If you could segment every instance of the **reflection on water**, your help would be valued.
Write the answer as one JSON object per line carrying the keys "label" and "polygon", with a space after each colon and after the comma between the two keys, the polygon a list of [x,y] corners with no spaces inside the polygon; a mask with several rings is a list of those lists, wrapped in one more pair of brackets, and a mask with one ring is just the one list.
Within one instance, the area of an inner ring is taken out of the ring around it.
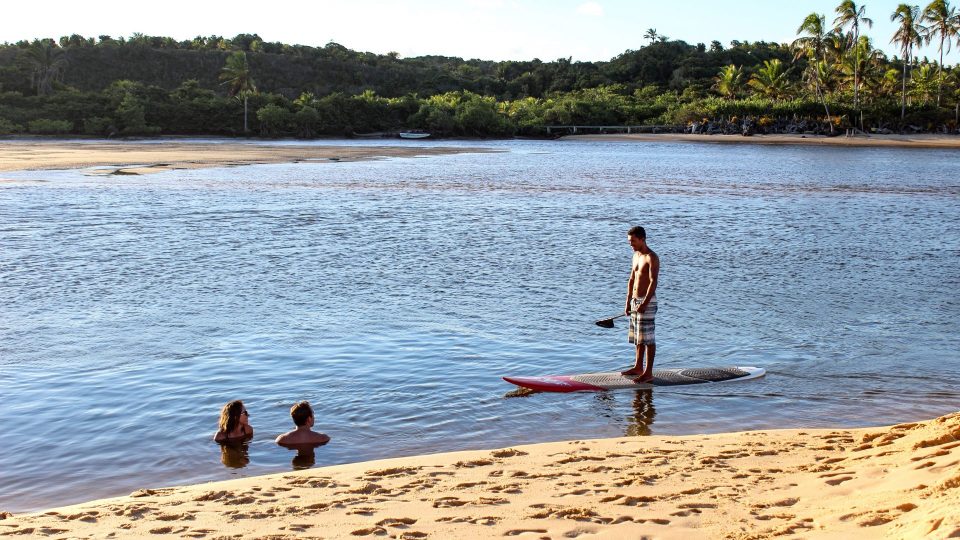
{"label": "reflection on water", "polygon": [[249,441],[231,441],[219,443],[221,454],[221,461],[225,467],[235,469],[241,469],[245,467],[250,463],[249,452]]}
{"label": "reflection on water", "polygon": [[[928,418],[956,410],[960,341],[960,183],[960,151],[513,141],[488,143],[509,152],[343,163],[309,163],[175,171],[143,176],[99,177],[66,170],[7,173],[0,189],[0,450],[0,510],[15,511],[128,493],[136,489],[282,471],[294,467],[567,439],[646,434],[682,434],[770,428],[881,425]],[[525,399],[503,399],[513,388],[499,377],[625,370],[634,357],[623,328],[604,330],[592,322],[620,308],[631,255],[624,233],[633,224],[643,224],[660,261],[657,367],[751,365],[767,368],[766,378],[738,383],[603,394],[528,394]],[[313,403],[318,425],[334,439],[320,452],[295,456],[272,441],[289,426],[289,404],[305,399]],[[221,404],[239,398],[256,415],[257,436],[241,449],[222,448],[219,462],[209,442]],[[39,424],[63,435],[63,444],[48,445]]]}
{"label": "reflection on water", "polygon": [[315,450],[313,446],[308,447],[301,447],[296,449],[297,453],[292,459],[291,463],[294,470],[307,469],[313,467],[316,462]]}
{"label": "reflection on water", "polygon": [[648,390],[636,390],[633,402],[633,414],[628,417],[628,423],[626,431],[626,436],[646,436],[652,433],[651,427],[656,416],[656,410],[654,406],[654,390],[646,389]]}
{"label": "reflection on water", "polygon": [[307,469],[313,467],[316,462],[316,455],[315,451],[318,447],[326,445],[328,443],[319,443],[316,444],[282,445],[285,449],[296,452],[292,459],[291,464],[294,470]]}

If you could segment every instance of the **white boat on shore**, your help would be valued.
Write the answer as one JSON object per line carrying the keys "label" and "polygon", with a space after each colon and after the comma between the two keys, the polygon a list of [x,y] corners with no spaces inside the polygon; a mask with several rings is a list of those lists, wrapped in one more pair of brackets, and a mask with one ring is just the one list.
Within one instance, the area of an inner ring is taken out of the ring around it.
{"label": "white boat on shore", "polygon": [[399,138],[410,139],[421,139],[429,137],[431,134],[426,132],[420,131],[404,131],[399,133]]}

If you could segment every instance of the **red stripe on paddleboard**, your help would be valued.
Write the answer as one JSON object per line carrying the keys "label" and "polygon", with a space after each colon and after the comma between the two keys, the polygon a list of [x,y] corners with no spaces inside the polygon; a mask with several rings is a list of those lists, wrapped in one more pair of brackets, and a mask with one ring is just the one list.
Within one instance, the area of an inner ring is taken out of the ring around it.
{"label": "red stripe on paddleboard", "polygon": [[574,380],[569,376],[541,376],[537,377],[503,377],[504,380],[513,384],[535,390],[555,392],[596,391],[605,391],[605,388],[589,384]]}

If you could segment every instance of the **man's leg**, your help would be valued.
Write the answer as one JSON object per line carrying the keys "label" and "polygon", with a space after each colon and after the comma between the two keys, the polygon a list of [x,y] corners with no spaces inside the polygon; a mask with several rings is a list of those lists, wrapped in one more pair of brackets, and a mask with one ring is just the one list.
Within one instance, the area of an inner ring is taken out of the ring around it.
{"label": "man's leg", "polygon": [[[641,375],[638,379],[639,382],[648,382],[653,379],[653,367],[656,349],[656,343],[645,344],[646,352],[646,362]],[[642,360],[642,353],[640,356],[640,360]]]}
{"label": "man's leg", "polygon": [[637,376],[642,374],[644,370],[644,344],[636,344],[635,365],[631,368],[625,371],[621,372],[623,375],[630,376]]}

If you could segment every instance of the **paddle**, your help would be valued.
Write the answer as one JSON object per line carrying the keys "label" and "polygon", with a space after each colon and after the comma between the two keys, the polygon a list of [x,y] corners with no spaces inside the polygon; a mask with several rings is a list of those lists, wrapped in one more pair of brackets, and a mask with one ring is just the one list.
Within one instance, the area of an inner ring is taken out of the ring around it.
{"label": "paddle", "polygon": [[601,319],[595,322],[596,325],[605,328],[614,328],[614,320],[618,318],[623,317],[629,315],[626,313],[620,313],[620,314]]}

